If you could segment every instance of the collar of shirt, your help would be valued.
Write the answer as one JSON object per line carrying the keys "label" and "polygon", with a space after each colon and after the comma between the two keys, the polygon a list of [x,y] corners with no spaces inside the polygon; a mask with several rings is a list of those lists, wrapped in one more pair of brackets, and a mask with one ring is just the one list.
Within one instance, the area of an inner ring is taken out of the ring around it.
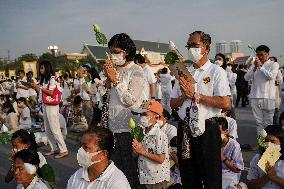
{"label": "collar of shirt", "polygon": [[[35,184],[38,180],[38,178],[39,177],[35,176],[32,181],[26,189],[32,189]],[[21,189],[24,189],[24,187],[25,186],[21,185]]]}
{"label": "collar of shirt", "polygon": [[[101,175],[93,181],[92,182],[97,181],[104,181],[109,178],[111,174],[115,169],[114,169],[115,167],[113,162],[111,160],[109,165]],[[87,168],[83,168],[85,169],[83,170],[81,178],[88,182],[91,182],[89,179],[88,174],[88,170]]]}
{"label": "collar of shirt", "polygon": [[198,69],[205,71],[206,70],[210,67],[211,63],[209,59],[208,59],[206,63],[200,67],[196,69],[194,68],[194,64],[191,65],[188,69],[189,72],[193,72]]}
{"label": "collar of shirt", "polygon": [[160,130],[160,127],[158,123],[156,123],[146,135],[152,135],[156,136]]}

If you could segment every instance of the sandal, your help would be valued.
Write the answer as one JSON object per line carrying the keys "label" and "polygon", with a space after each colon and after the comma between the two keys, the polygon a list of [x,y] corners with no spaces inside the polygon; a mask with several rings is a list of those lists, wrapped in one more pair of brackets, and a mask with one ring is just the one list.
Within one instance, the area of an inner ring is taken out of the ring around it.
{"label": "sandal", "polygon": [[69,155],[68,151],[64,152],[62,152],[56,155],[55,156],[56,160],[57,159],[65,157]]}
{"label": "sandal", "polygon": [[47,156],[50,156],[55,154],[55,152],[51,151],[48,152],[43,155]]}

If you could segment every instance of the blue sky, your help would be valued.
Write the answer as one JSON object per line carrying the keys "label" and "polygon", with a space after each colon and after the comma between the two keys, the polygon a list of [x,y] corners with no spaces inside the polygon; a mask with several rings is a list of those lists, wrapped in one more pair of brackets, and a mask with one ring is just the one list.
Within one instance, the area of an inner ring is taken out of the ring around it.
{"label": "blue sky", "polygon": [[[101,26],[102,32],[106,34],[108,38],[117,33],[126,32],[134,39],[166,42],[170,40],[174,41],[182,52],[187,53],[184,47],[189,33],[196,30],[202,30],[210,34],[214,43],[221,40],[230,41],[236,39],[243,41],[243,49],[246,54],[251,53],[247,48],[247,43],[251,43],[255,45],[266,44],[272,49],[271,54],[277,56],[284,55],[284,0],[179,0],[175,1],[171,0],[145,0],[143,1],[127,0],[23,0],[0,0],[0,57],[7,56],[7,49],[10,49],[11,57],[14,58],[22,54],[31,52],[39,55],[47,51],[47,47],[52,44],[59,46],[60,50],[64,52],[78,52],[81,50],[83,41],[89,44],[96,44],[95,36],[92,30],[92,24],[95,20]],[[215,54],[215,45],[212,45],[211,57]],[[283,56],[281,61],[284,62]]]}

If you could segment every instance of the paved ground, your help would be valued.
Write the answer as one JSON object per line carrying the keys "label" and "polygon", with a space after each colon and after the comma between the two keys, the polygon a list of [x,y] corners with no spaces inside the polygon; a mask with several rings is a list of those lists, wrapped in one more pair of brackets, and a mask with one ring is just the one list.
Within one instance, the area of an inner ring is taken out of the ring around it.
{"label": "paved ground", "polygon": [[[76,160],[76,152],[79,147],[78,143],[73,139],[77,137],[73,135],[69,135],[67,140],[67,144],[70,154],[68,157],[60,159],[55,159],[50,157],[46,157],[48,162],[54,169],[56,174],[57,180],[63,188],[66,188],[66,185],[69,178],[79,167]],[[252,146],[256,146],[256,133],[255,124],[250,108],[238,108],[237,111],[238,133],[239,137],[238,141],[242,144],[249,144]],[[10,144],[0,146],[0,189],[12,189],[16,188],[16,184],[14,181],[9,184],[5,184],[4,177],[11,163],[8,160],[8,154],[11,148]],[[256,152],[250,151],[243,151],[243,155],[246,167],[249,167],[249,162],[255,153]],[[247,171],[243,171],[241,178],[244,182]],[[39,150],[43,152],[47,152],[47,148],[45,147]]]}

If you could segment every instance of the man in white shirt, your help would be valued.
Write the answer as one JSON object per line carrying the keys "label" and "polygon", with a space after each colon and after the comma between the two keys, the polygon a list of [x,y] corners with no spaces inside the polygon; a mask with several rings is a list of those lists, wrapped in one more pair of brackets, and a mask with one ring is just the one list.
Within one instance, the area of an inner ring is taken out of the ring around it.
{"label": "man in white shirt", "polygon": [[249,71],[245,75],[245,80],[249,81],[251,80],[252,82],[250,94],[251,104],[253,114],[256,121],[258,134],[266,138],[266,133],[264,130],[266,126],[273,124],[273,118],[275,107],[275,98],[276,90],[275,81],[279,68],[279,64],[269,60],[269,53],[270,49],[264,45],[262,45],[256,48],[256,54],[257,56],[254,63],[251,67]]}
{"label": "man in white shirt", "polygon": [[29,96],[29,90],[28,90],[29,88],[21,84],[21,80],[23,82],[27,82],[26,77],[25,79],[25,74],[24,70],[19,70],[18,73],[19,78],[16,84],[17,93],[16,98],[17,99],[19,99],[21,97],[28,98]]}
{"label": "man in white shirt", "polygon": [[135,59],[135,63],[142,67],[147,80],[150,86],[150,95],[152,99],[155,99],[156,95],[156,84],[157,80],[152,69],[151,68],[145,61],[145,58],[140,54],[136,54]]}
{"label": "man in white shirt", "polygon": [[94,130],[87,133],[83,135],[81,143],[81,147],[78,151],[77,156],[78,165],[83,166],[73,174],[68,181],[67,189],[130,189],[130,186],[123,172],[116,167],[113,162],[109,160],[110,157],[113,152],[114,148],[114,137],[112,132],[108,129],[100,127],[96,127]]}
{"label": "man in white shirt", "polygon": [[111,83],[112,86],[109,93],[108,114],[108,126],[115,136],[116,140],[116,147],[115,152],[111,159],[114,161],[115,165],[122,170],[128,179],[132,188],[139,188],[139,184],[137,168],[137,159],[132,158],[132,150],[131,145],[132,137],[128,123],[129,119],[133,117],[131,111],[140,107],[144,100],[149,100],[149,86],[143,72],[142,68],[133,62],[136,52],[136,48],[134,43],[130,37],[126,34],[122,33],[113,36],[109,41],[108,45],[111,55],[111,60],[106,59],[104,66],[104,71],[107,78],[107,83]]}
{"label": "man in white shirt", "polygon": [[172,93],[171,105],[173,109],[179,107],[179,112],[180,122],[177,133],[178,143],[178,154],[181,177],[183,188],[191,189],[202,188],[222,188],[222,177],[220,152],[221,150],[221,135],[216,116],[221,116],[221,109],[230,109],[230,90],[226,72],[219,66],[211,63],[208,57],[210,49],[211,39],[210,35],[200,31],[196,31],[190,34],[187,44],[190,59],[195,63],[187,68],[197,83],[192,84],[183,77],[177,78]]}

